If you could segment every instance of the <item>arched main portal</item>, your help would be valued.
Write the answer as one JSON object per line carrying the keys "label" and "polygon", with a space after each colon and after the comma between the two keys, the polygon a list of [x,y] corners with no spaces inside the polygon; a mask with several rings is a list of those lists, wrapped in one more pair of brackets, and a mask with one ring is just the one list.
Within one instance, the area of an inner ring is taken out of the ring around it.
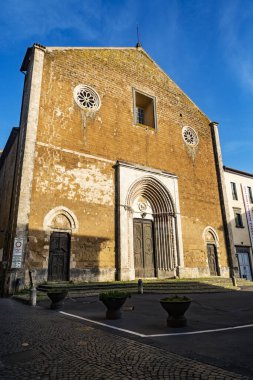
{"label": "arched main portal", "polygon": [[175,208],[169,192],[160,181],[155,178],[149,176],[136,181],[129,190],[126,202],[127,207],[130,211],[128,215],[129,234],[132,236],[132,244],[133,248],[130,247],[130,253],[133,257],[135,277],[154,277],[159,276],[162,272],[168,274],[173,272],[177,265],[177,234]]}

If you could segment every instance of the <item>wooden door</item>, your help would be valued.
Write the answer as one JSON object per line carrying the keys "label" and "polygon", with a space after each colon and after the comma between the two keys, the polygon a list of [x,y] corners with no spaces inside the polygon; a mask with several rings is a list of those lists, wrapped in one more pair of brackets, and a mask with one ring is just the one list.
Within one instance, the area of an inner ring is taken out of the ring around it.
{"label": "wooden door", "polygon": [[217,259],[216,246],[213,244],[207,244],[208,260],[210,272],[211,277],[212,276],[217,276],[218,274],[218,268]]}
{"label": "wooden door", "polygon": [[60,232],[53,232],[50,237],[49,259],[48,276],[48,281],[67,281],[69,274],[69,267],[70,245],[70,237],[68,233]]}
{"label": "wooden door", "polygon": [[134,228],[134,233],[133,231],[134,239],[134,256],[135,272],[135,276],[138,277],[144,277],[144,273],[143,250],[143,243],[142,228],[142,224],[140,220],[135,219],[133,224]]}
{"label": "wooden door", "polygon": [[136,277],[154,277],[155,275],[154,255],[153,236],[153,225],[151,220],[134,219],[134,252],[135,274]]}

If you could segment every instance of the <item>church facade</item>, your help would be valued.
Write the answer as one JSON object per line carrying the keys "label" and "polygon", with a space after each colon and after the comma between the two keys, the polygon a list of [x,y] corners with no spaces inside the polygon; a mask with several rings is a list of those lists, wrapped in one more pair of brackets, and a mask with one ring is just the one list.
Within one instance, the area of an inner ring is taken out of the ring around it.
{"label": "church facade", "polygon": [[11,211],[11,222],[8,226],[8,239],[2,239],[2,263],[12,282],[14,274],[27,284],[31,272],[35,282],[52,281],[94,281],[131,280],[138,278],[194,277],[215,275],[228,276],[229,272],[215,159],[214,142],[212,131],[213,125],[201,111],[149,56],[142,48],[52,48],[35,45],[27,50],[21,69],[25,74],[24,92],[16,158],[16,166]]}

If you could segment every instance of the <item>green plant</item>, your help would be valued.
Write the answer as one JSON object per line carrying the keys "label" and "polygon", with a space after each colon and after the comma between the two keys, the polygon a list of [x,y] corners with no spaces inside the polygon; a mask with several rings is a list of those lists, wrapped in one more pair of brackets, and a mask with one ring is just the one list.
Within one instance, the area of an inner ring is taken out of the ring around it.
{"label": "green plant", "polygon": [[185,296],[180,296],[174,295],[176,296],[168,297],[164,298],[159,301],[166,302],[188,302],[193,300]]}
{"label": "green plant", "polygon": [[99,298],[100,300],[108,298],[118,298],[129,297],[130,299],[131,295],[131,294],[127,292],[117,291],[118,290],[114,290],[112,291],[104,292],[99,294]]}

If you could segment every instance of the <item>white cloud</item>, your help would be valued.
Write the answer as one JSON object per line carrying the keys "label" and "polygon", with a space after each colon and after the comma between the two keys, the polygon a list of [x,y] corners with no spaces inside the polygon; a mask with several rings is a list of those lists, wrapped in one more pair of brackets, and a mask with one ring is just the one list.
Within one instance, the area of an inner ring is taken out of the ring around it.
{"label": "white cloud", "polygon": [[94,2],[71,0],[64,1],[60,0],[45,0],[38,2],[31,0],[25,0],[21,2],[18,0],[7,0],[1,4],[0,23],[0,41],[1,45],[9,45],[11,41],[14,43],[24,39],[37,37],[44,38],[48,36],[55,31],[64,31],[72,29],[77,31],[79,35],[83,36],[87,39],[92,40],[97,37],[97,32],[96,23],[99,22],[101,15],[101,0],[93,1]]}
{"label": "white cloud", "polygon": [[141,6],[143,0],[122,0],[118,1],[93,0],[92,2],[87,0],[41,0],[37,2],[34,0],[24,0],[21,4],[19,0],[7,0],[1,5],[0,22],[0,48],[9,48],[16,44],[27,43],[37,42],[51,46],[57,44],[63,45],[67,43],[73,44],[73,39],[77,45],[98,44],[105,42],[106,45],[124,45],[124,41],[132,41],[132,46],[136,41],[136,28],[138,12],[143,10]]}
{"label": "white cloud", "polygon": [[236,78],[242,86],[253,93],[253,47],[252,43],[253,33],[252,28],[253,4],[251,1],[245,0],[243,3],[237,0],[226,1],[221,9],[220,25],[221,39],[223,46],[224,56],[228,64],[236,76]]}

